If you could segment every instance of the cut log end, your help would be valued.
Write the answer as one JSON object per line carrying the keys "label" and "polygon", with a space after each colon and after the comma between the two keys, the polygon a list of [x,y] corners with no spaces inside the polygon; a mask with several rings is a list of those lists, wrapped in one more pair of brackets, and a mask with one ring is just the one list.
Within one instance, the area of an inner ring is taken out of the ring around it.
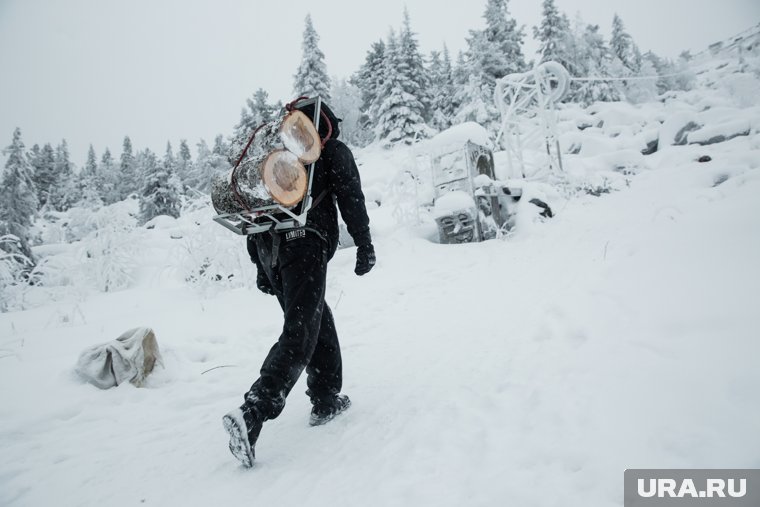
{"label": "cut log end", "polygon": [[286,150],[274,150],[263,162],[261,169],[261,176],[264,183],[274,200],[286,207],[293,206],[302,200],[307,190],[307,174],[304,166],[296,155]]}
{"label": "cut log end", "polygon": [[318,133],[311,120],[303,112],[295,110],[289,113],[284,119],[280,129],[280,136],[285,148],[297,156],[300,161],[305,164],[309,164],[317,160],[321,154],[321,140]]}

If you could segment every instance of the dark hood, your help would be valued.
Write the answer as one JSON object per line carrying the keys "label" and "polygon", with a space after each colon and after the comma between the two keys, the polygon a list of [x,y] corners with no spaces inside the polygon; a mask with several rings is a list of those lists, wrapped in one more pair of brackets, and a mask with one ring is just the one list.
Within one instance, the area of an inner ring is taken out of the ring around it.
{"label": "dark hood", "polygon": [[[331,139],[337,139],[340,133],[339,123],[343,120],[337,117],[328,105],[323,100],[321,107],[322,112],[324,112],[332,126],[332,133],[330,136]],[[319,124],[319,135],[324,139],[327,135],[329,129],[324,117],[321,117]],[[296,104],[296,108],[300,110],[310,118],[313,118],[314,112],[314,105],[311,104],[306,106],[300,107]]]}

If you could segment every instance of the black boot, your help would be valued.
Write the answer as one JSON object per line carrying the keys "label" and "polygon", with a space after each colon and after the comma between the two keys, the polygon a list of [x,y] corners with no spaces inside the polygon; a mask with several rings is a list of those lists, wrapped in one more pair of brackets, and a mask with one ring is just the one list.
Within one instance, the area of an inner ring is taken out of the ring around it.
{"label": "black boot", "polygon": [[255,445],[263,425],[263,418],[259,416],[257,412],[249,406],[244,404],[243,406],[230,412],[223,417],[224,428],[230,434],[229,448],[232,454],[246,467],[252,467],[255,457]]}
{"label": "black boot", "polygon": [[351,402],[347,395],[337,394],[328,398],[312,399],[313,407],[311,413],[309,424],[312,426],[316,426],[324,424],[328,422],[351,406]]}

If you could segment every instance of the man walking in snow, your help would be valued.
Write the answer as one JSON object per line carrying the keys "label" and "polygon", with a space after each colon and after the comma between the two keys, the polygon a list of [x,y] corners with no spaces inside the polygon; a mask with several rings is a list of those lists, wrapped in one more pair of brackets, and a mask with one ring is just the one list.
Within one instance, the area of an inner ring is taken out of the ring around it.
{"label": "man walking in snow", "polygon": [[[257,268],[257,286],[262,292],[276,296],[284,313],[283,331],[265,359],[258,378],[244,396],[244,404],[223,417],[224,426],[230,436],[229,446],[232,453],[246,467],[252,467],[255,455],[254,449],[264,421],[276,418],[283,410],[286,398],[304,369],[307,373],[307,393],[313,405],[310,420],[312,426],[326,423],[350,406],[350,398],[340,393],[342,384],[342,366],[340,348],[332,313],[325,301],[327,264],[337,249],[339,231],[336,204],[357,247],[356,274],[361,276],[369,272],[376,263],[359,173],[350,148],[338,140],[340,121],[323,102],[319,133],[323,139],[329,137],[314,168],[312,191],[315,205],[308,213],[306,226],[296,230],[256,234],[247,237],[247,249]],[[313,104],[300,109],[309,117],[313,117]]]}

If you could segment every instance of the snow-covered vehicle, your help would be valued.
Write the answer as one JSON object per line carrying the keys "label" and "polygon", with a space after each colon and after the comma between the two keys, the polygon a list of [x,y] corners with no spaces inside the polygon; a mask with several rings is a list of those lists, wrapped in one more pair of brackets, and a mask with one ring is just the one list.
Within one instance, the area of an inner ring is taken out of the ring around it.
{"label": "snow-covered vehicle", "polygon": [[[487,146],[472,141],[473,136],[468,136],[467,141],[448,143],[445,149],[440,149],[440,143],[434,143],[429,160],[432,172],[432,180],[434,191],[434,202],[433,211],[439,234],[439,241],[446,244],[476,242],[494,238],[501,231],[509,230],[514,222],[513,217],[523,193],[520,184],[514,181],[503,182],[496,179],[493,153]],[[543,216],[551,216],[551,211],[547,205],[536,198],[530,201],[543,209]]]}

